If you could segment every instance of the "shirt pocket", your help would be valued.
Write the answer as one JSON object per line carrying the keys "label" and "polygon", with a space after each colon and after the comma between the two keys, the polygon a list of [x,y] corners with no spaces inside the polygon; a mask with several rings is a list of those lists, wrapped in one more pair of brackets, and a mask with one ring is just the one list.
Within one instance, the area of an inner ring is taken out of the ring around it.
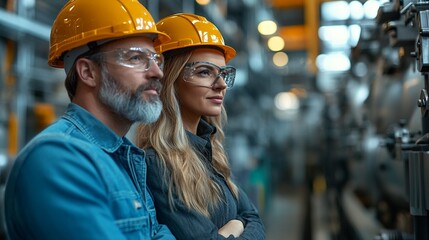
{"label": "shirt pocket", "polygon": [[110,193],[110,200],[113,212],[117,225],[129,229],[140,228],[144,227],[148,227],[150,219],[149,214],[147,208],[142,199],[138,193],[133,191],[118,191]]}
{"label": "shirt pocket", "polygon": [[116,225],[120,228],[122,232],[127,233],[131,232],[140,231],[143,229],[145,229],[149,230],[148,223],[148,217],[146,216],[141,216],[141,217],[122,219],[120,219],[115,221]]}

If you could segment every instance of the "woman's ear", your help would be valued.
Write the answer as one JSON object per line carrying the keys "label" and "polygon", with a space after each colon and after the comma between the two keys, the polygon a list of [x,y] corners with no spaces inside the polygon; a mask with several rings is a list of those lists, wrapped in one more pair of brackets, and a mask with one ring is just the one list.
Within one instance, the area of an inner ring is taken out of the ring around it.
{"label": "woman's ear", "polygon": [[97,77],[98,71],[96,71],[98,67],[92,60],[85,58],[79,58],[76,62],[76,71],[79,78],[82,82],[90,87],[95,87],[97,84]]}

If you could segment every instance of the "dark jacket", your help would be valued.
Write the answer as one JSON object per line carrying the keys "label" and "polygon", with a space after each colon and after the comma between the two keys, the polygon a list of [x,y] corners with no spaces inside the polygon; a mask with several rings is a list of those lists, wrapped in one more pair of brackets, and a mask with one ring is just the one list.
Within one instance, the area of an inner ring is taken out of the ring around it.
{"label": "dark jacket", "polygon": [[[163,171],[160,166],[158,157],[153,148],[146,149],[146,156],[148,168],[148,180],[147,184],[154,198],[158,221],[162,224],[166,224],[177,239],[190,240],[226,239],[222,235],[218,234],[218,230],[229,221],[233,219],[241,220],[245,225],[244,233],[237,239],[249,239],[254,240],[265,239],[264,226],[255,207],[248,198],[246,194],[240,188],[239,199],[235,199],[232,193],[227,186],[223,177],[215,172],[211,165],[212,153],[212,149],[210,140],[210,136],[216,132],[215,128],[204,121],[200,121],[197,131],[197,136],[187,131],[189,140],[193,145],[204,157],[202,160],[210,170],[212,177],[220,187],[224,195],[223,201],[219,204],[217,208],[210,211],[210,219],[193,210],[186,207],[183,202],[179,200],[176,193],[174,193],[174,210],[171,209],[168,198],[168,187],[165,179],[162,177]],[[235,239],[232,235],[228,239]]]}

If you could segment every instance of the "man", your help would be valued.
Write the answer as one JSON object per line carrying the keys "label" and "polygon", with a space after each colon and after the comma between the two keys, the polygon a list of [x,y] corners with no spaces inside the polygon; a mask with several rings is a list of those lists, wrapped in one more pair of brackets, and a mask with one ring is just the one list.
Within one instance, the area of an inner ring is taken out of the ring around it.
{"label": "man", "polygon": [[49,59],[49,64],[54,67],[65,68],[67,75],[65,84],[71,101],[65,113],[60,119],[36,136],[17,156],[7,182],[5,196],[5,211],[7,230],[10,239],[115,239],[175,239],[166,226],[158,224],[152,199],[146,187],[146,164],[144,160],[144,153],[124,137],[133,123],[139,121],[150,123],[157,119],[161,110],[161,105],[158,95],[161,88],[159,80],[163,75],[162,70],[163,58],[153,49],[153,38],[163,41],[169,37],[157,31],[154,20],[147,10],[136,0],[71,0],[63,7],[52,26]]}

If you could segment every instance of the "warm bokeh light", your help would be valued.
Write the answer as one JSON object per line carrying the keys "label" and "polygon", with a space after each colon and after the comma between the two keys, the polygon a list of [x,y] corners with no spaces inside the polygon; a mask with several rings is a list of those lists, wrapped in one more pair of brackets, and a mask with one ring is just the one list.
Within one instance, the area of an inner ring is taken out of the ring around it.
{"label": "warm bokeh light", "polygon": [[273,58],[273,63],[278,67],[282,67],[286,66],[289,60],[288,55],[286,53],[282,52],[278,52],[274,54],[272,60]]}
{"label": "warm bokeh light", "polygon": [[196,0],[196,2],[200,5],[206,5],[210,3],[210,0]]}
{"label": "warm bokeh light", "polygon": [[277,109],[285,111],[290,110],[296,110],[298,109],[300,104],[299,101],[299,100],[296,95],[291,92],[282,92],[278,94],[277,94],[275,98],[275,105]]}
{"label": "warm bokeh light", "polygon": [[261,35],[270,35],[274,34],[277,30],[277,25],[274,21],[268,20],[267,20],[260,22],[258,25],[258,30]]}
{"label": "warm bokeh light", "polygon": [[299,87],[294,87],[290,89],[290,92],[294,94],[298,97],[305,98],[303,97],[307,97],[307,93],[306,89]]}
{"label": "warm bokeh light", "polygon": [[279,51],[283,50],[283,49],[285,45],[283,38],[282,38],[278,36],[272,36],[268,41],[268,48],[272,51]]}

